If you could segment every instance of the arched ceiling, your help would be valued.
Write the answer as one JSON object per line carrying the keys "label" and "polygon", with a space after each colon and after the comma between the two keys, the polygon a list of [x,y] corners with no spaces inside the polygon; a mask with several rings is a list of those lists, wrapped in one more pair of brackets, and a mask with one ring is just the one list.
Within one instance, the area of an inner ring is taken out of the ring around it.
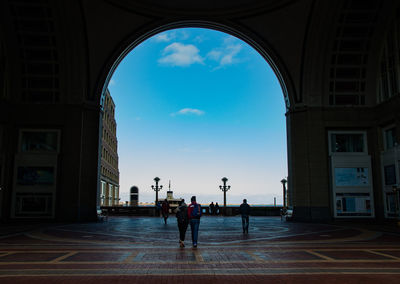
{"label": "arched ceiling", "polygon": [[393,0],[382,1],[368,0],[331,1],[311,0],[260,0],[206,1],[106,0],[93,1],[87,0],[63,0],[55,1],[33,0],[6,0],[1,2],[2,16],[1,36],[8,68],[10,97],[15,101],[48,103],[90,101],[96,103],[114,63],[134,42],[138,43],[146,37],[167,27],[176,27],[183,23],[214,28],[240,35],[262,53],[276,69],[280,75],[291,101],[291,107],[310,106],[373,105],[376,74],[384,32],[392,16],[390,12],[396,10],[399,4]]}

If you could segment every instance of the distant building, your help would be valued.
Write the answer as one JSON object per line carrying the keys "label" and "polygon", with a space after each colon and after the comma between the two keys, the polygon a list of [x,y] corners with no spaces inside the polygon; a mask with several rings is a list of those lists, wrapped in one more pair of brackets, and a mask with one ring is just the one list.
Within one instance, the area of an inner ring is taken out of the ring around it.
{"label": "distant building", "polygon": [[169,204],[171,209],[169,210],[173,211],[173,210],[178,207],[180,201],[182,201],[182,198],[174,198],[173,195],[173,191],[171,189],[171,183],[169,180],[169,190],[167,192],[167,196],[166,198]]}
{"label": "distant building", "polygon": [[104,100],[104,109],[102,121],[102,130],[101,153],[101,162],[100,183],[101,189],[100,194],[101,206],[114,206],[119,205],[119,178],[118,161],[115,114],[115,105],[108,89],[107,89]]}
{"label": "distant building", "polygon": [[134,186],[133,185],[130,189],[130,206],[138,206],[139,200],[139,191],[138,187]]}

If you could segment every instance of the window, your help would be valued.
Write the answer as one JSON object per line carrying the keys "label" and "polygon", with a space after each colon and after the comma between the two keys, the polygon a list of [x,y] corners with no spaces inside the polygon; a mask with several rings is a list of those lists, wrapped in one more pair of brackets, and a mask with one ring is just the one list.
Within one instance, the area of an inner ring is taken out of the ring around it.
{"label": "window", "polygon": [[364,135],[360,133],[361,134],[331,134],[331,152],[364,152]]}
{"label": "window", "polygon": [[395,147],[397,143],[396,142],[396,129],[395,127],[391,127],[391,128],[384,130],[384,136],[385,150],[387,150]]}
{"label": "window", "polygon": [[353,187],[368,186],[369,184],[369,173],[368,168],[364,167],[350,168],[346,168],[336,167],[334,170],[335,185],[339,187],[339,186],[344,187]]}
{"label": "window", "polygon": [[20,148],[22,152],[58,152],[58,131],[21,131],[21,144]]}
{"label": "window", "polygon": [[24,186],[43,185],[50,185],[54,184],[54,168],[52,167],[25,167],[19,166],[17,170],[17,184],[20,185]]}
{"label": "window", "polygon": [[395,166],[393,163],[392,165],[388,165],[384,167],[384,171],[385,185],[392,185],[396,184],[396,177]]}
{"label": "window", "polygon": [[336,211],[338,216],[371,216],[371,199],[369,193],[336,193]]}

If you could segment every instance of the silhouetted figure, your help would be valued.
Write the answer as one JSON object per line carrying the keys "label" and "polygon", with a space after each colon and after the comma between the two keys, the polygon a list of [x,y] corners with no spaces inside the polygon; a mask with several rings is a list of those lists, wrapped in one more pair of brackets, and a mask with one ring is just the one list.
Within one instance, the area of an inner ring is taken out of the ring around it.
{"label": "silhouetted figure", "polygon": [[247,200],[245,199],[243,199],[243,203],[239,206],[241,207],[239,208],[242,219],[242,223],[243,233],[248,233],[249,221],[249,216],[251,212],[251,208],[250,207],[247,203]]}
{"label": "silhouetted figure", "polygon": [[161,204],[158,200],[156,203],[156,216],[159,217],[160,215],[161,210],[162,210]]}
{"label": "silhouetted figure", "polygon": [[219,215],[220,211],[220,208],[217,201],[214,208],[215,212],[216,213],[214,214]]}
{"label": "silhouetted figure", "polygon": [[183,198],[182,201],[179,202],[179,207],[177,208],[176,215],[179,232],[180,233],[180,237],[179,244],[180,242],[180,247],[184,247],[185,246],[184,244],[185,236],[187,229],[189,223],[187,206]]}
{"label": "silhouetted figure", "polygon": [[209,213],[210,215],[214,215],[215,211],[215,207],[213,202],[211,202],[211,204],[209,206]]}
{"label": "silhouetted figure", "polygon": [[168,202],[167,199],[165,199],[162,204],[162,215],[164,219],[165,224],[167,224],[167,220],[169,216],[169,211],[170,207]]}
{"label": "silhouetted figure", "polygon": [[196,202],[196,196],[192,196],[191,199],[191,203],[188,208],[188,216],[191,228],[192,238],[193,247],[195,248],[197,247],[198,233],[201,215],[202,215],[201,205],[197,203]]}

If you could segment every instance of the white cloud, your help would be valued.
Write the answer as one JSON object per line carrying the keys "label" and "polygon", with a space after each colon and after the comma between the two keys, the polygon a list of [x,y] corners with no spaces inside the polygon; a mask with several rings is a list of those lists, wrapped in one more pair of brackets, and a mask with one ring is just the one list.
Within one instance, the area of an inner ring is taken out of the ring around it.
{"label": "white cloud", "polygon": [[153,39],[157,42],[167,42],[173,39],[170,34],[166,33],[160,33],[162,34],[158,34],[153,37]]}
{"label": "white cloud", "polygon": [[222,51],[214,49],[210,51],[207,55],[207,57],[213,60],[218,61],[219,61],[222,55]]}
{"label": "white cloud", "polygon": [[195,115],[200,116],[205,114],[205,112],[201,110],[197,109],[188,108],[184,108],[176,112],[171,114],[171,116],[182,115]]}
{"label": "white cloud", "polygon": [[153,40],[157,42],[169,42],[175,40],[185,40],[189,38],[190,37],[190,33],[184,30],[174,30],[170,31],[166,31],[158,34],[152,37],[152,41]]}
{"label": "white cloud", "polygon": [[206,37],[203,35],[200,35],[196,36],[193,40],[194,42],[201,43],[206,40]]}
{"label": "white cloud", "polygon": [[159,63],[167,65],[184,67],[189,66],[196,63],[203,64],[204,59],[199,55],[199,49],[195,46],[191,44],[186,45],[178,42],[174,42],[166,47],[163,51],[163,57],[158,60]]}
{"label": "white cloud", "polygon": [[110,87],[111,86],[114,86],[116,83],[114,79],[111,79],[109,82]]}
{"label": "white cloud", "polygon": [[207,58],[208,58],[217,62],[218,66],[213,69],[218,69],[223,67],[229,65],[236,63],[240,61],[238,57],[238,55],[242,48],[242,44],[235,38],[230,36],[224,39],[224,43],[221,47],[215,48],[212,50],[207,54]]}

